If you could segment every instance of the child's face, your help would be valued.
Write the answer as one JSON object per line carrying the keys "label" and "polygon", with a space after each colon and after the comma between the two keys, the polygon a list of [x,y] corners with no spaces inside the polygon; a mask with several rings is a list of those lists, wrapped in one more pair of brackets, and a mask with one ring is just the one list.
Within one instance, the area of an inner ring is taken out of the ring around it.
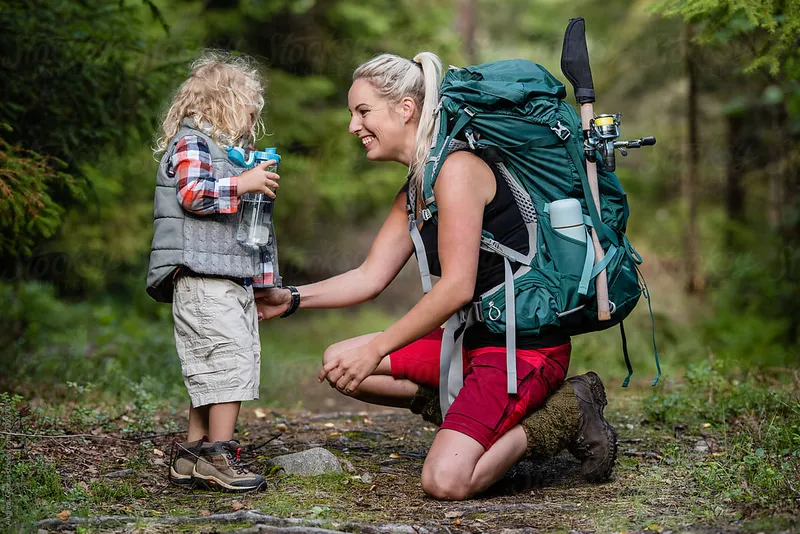
{"label": "child's face", "polygon": [[360,138],[368,159],[376,161],[400,161],[405,146],[406,122],[402,109],[402,105],[395,105],[379,95],[368,81],[364,79],[357,79],[352,85],[348,95],[348,103],[351,116],[349,131]]}

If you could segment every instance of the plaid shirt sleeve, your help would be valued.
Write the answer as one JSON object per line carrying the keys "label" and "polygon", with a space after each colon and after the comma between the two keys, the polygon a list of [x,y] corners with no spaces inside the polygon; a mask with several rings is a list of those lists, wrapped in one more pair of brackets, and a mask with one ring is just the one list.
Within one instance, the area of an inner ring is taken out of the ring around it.
{"label": "plaid shirt sleeve", "polygon": [[252,278],[252,283],[254,287],[270,287],[274,286],[274,272],[272,260],[266,248],[262,248],[261,252],[260,269],[262,274],[261,274]]}
{"label": "plaid shirt sleeve", "polygon": [[239,199],[237,194],[238,176],[221,179],[215,179],[213,175],[212,161],[208,145],[203,139],[195,135],[186,135],[177,142],[173,156],[170,160],[171,167],[177,178],[177,193],[178,201],[184,209],[198,215],[206,215],[218,213],[225,214],[235,213],[238,208]]}

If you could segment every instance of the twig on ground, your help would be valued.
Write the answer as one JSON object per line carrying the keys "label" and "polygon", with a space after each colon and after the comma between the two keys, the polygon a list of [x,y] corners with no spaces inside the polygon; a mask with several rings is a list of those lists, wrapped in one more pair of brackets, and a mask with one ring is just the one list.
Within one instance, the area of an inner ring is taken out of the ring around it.
{"label": "twig on ground", "polygon": [[[207,523],[224,523],[245,522],[270,526],[269,532],[287,533],[324,534],[345,531],[360,534],[428,534],[434,531],[421,526],[396,524],[375,525],[345,521],[325,520],[325,521],[284,518],[268,515],[256,510],[242,510],[232,513],[213,514],[206,516],[193,517],[185,516],[170,516],[147,518],[123,516],[104,516],[88,518],[71,517],[66,521],[56,518],[39,521],[36,527],[47,530],[74,530],[79,526],[107,527],[132,523],[154,525],[185,525]],[[337,529],[332,531],[325,527]]]}
{"label": "twig on ground", "polygon": [[659,454],[655,452],[649,451],[640,451],[632,449],[629,449],[622,452],[623,455],[627,456],[647,458],[651,458],[660,461],[664,458]]}
{"label": "twig on ground", "polygon": [[125,469],[121,470],[112,472],[102,475],[103,478],[121,478],[126,476],[135,474],[135,469]]}
{"label": "twig on ground", "polygon": [[139,442],[148,440],[160,437],[164,437],[176,435],[180,434],[184,434],[188,431],[184,429],[158,434],[154,434],[137,437],[128,439],[130,441]]}
{"label": "twig on ground", "polygon": [[574,505],[555,503],[524,503],[514,502],[507,504],[490,504],[486,505],[481,503],[457,505],[453,506],[452,509],[458,511],[483,512],[493,512],[531,510],[539,510],[556,508],[563,510],[577,510],[578,508]]}
{"label": "twig on ground", "polygon": [[104,435],[80,434],[53,435],[17,433],[0,431],[0,435],[4,435],[16,437],[21,437],[37,439],[77,439],[75,438],[96,440],[107,439],[128,442],[136,442],[134,440],[112,436]]}

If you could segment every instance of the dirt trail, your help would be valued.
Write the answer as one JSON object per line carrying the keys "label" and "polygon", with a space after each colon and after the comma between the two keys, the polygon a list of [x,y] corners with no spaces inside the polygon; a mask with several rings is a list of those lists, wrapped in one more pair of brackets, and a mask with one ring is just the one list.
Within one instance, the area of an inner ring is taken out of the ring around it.
{"label": "dirt trail", "polygon": [[[171,436],[160,436],[140,443],[99,437],[66,444],[47,439],[30,444],[32,452],[55,459],[66,485],[105,495],[87,509],[73,511],[70,521],[39,524],[47,529],[76,529],[76,517],[108,518],[88,531],[123,532],[321,532],[325,529],[354,532],[491,532],[508,531],[555,532],[578,531],[738,531],[744,526],[731,509],[718,506],[709,514],[685,470],[664,454],[665,446],[678,447],[691,456],[697,436],[682,435],[677,441],[670,431],[649,428],[621,412],[608,416],[621,432],[620,455],[614,479],[607,484],[588,484],[580,478],[578,462],[566,452],[542,466],[534,488],[521,494],[493,496],[464,502],[439,502],[426,497],[420,486],[421,466],[436,429],[407,411],[393,410],[322,413],[278,411],[248,408],[244,411],[240,437],[243,443],[259,444],[281,434],[256,452],[255,467],[269,473],[268,458],[321,445],[342,459],[347,473],[306,479],[271,474],[269,488],[259,494],[236,495],[172,488],[165,479]],[[338,397],[334,409],[362,408],[366,405]]]}

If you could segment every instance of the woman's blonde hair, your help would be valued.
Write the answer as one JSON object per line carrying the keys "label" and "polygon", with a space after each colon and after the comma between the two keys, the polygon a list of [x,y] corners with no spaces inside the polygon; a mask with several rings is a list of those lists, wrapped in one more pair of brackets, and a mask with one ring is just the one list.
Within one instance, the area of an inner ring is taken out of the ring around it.
{"label": "woman's blonde hair", "polygon": [[[156,144],[155,153],[164,152],[172,139],[180,129],[182,121],[187,118],[192,119],[197,129],[203,131],[219,144],[225,146],[234,145],[257,137],[264,129],[261,113],[265,103],[263,93],[262,77],[255,61],[247,56],[234,56],[223,52],[209,51],[192,64],[190,77],[177,89],[165,114]],[[251,124],[250,114],[255,112],[256,120]]]}
{"label": "woman's blonde hair", "polygon": [[412,98],[416,104],[419,118],[419,124],[416,134],[414,151],[409,167],[409,174],[415,185],[418,196],[421,196],[424,165],[428,155],[433,137],[439,96],[439,89],[442,79],[442,63],[438,56],[429,52],[418,53],[412,61],[392,54],[382,54],[363,64],[356,69],[353,75],[353,80],[366,79],[381,96],[393,102],[398,102],[406,97]]}

